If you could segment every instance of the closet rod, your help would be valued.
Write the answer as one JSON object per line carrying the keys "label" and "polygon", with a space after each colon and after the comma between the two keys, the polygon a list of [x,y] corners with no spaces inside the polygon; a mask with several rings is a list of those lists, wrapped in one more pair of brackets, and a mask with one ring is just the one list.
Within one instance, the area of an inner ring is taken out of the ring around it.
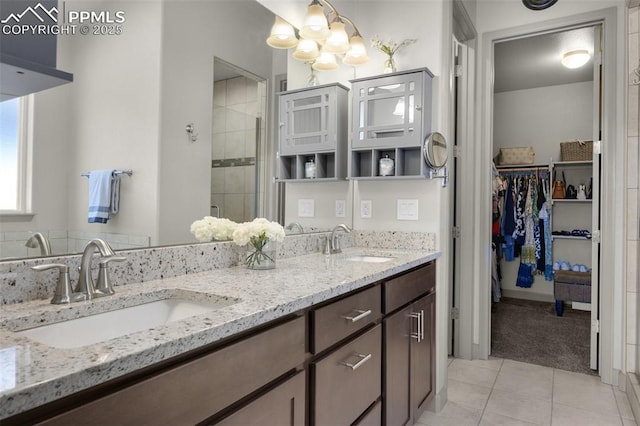
{"label": "closet rod", "polygon": [[525,167],[527,166],[523,167],[503,168],[497,167],[498,172],[501,173],[503,172],[520,171],[524,172],[529,171],[548,171],[550,167],[546,166]]}

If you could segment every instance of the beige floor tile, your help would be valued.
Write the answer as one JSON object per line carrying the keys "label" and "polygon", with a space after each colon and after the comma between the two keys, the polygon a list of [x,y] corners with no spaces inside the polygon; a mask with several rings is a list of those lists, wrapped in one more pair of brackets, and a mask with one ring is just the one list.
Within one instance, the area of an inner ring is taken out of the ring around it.
{"label": "beige floor tile", "polygon": [[622,418],[634,419],[633,413],[626,393],[618,390],[614,389],[614,394],[620,414]]}
{"label": "beige floor tile", "polygon": [[553,377],[546,374],[532,375],[528,372],[523,373],[513,369],[505,369],[506,365],[499,373],[493,389],[509,392],[524,398],[534,398],[548,401],[552,401]]}
{"label": "beige floor tile", "polygon": [[498,374],[498,370],[490,369],[477,366],[471,361],[467,361],[456,359],[451,364],[448,369],[448,377],[451,379],[467,383],[488,387],[492,387]]}
{"label": "beige floor tile", "polygon": [[474,426],[478,425],[482,414],[482,410],[469,407],[449,401],[439,413],[435,413],[430,411],[425,411],[416,423],[417,425],[440,426]]}
{"label": "beige floor tile", "polygon": [[550,425],[551,417],[551,401],[532,398],[521,397],[510,392],[493,389],[484,413],[493,413],[532,423],[539,425]]}
{"label": "beige floor tile", "polygon": [[554,403],[552,413],[552,426],[574,426],[578,425],[583,426],[622,426],[622,419],[617,415],[609,415],[602,413],[598,413],[591,411],[587,411],[561,404]]}
{"label": "beige floor tile", "polygon": [[525,377],[541,378],[541,377],[552,380],[554,375],[554,371],[552,368],[531,364],[510,360],[504,360],[502,365],[501,372],[510,373],[514,373],[520,376]]}
{"label": "beige floor tile", "polygon": [[589,375],[584,377],[572,378],[568,381],[560,380],[554,380],[553,397],[553,402],[588,411],[610,415],[619,415],[617,404],[611,386],[600,383],[598,378],[598,383],[594,383]]}
{"label": "beige floor tile", "polygon": [[448,382],[448,388],[447,390],[448,400],[452,402],[474,408],[484,409],[491,392],[491,388],[463,382],[456,380],[450,378]]}
{"label": "beige floor tile", "polygon": [[527,422],[504,416],[494,413],[485,413],[481,419],[480,426],[537,426],[533,423]]}
{"label": "beige floor tile", "polygon": [[579,386],[583,388],[602,391],[607,393],[612,392],[612,386],[602,383],[600,377],[560,370],[555,369],[554,378],[554,385],[560,384],[564,385],[566,384]]}
{"label": "beige floor tile", "polygon": [[622,420],[622,424],[625,426],[637,426],[637,424],[634,419],[630,419],[624,418]]}
{"label": "beige floor tile", "polygon": [[500,358],[491,357],[487,360],[473,360],[455,359],[454,363],[461,365],[470,365],[476,367],[480,367],[489,369],[494,370],[500,370],[504,360]]}

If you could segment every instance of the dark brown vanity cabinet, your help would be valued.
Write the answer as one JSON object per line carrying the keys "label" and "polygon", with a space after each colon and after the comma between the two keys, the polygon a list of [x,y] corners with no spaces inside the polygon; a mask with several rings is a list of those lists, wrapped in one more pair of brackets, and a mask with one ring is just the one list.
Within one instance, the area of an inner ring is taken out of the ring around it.
{"label": "dark brown vanity cabinet", "polygon": [[414,424],[433,396],[435,380],[435,261],[423,267],[383,283],[386,315],[383,321],[385,365],[384,386],[384,415],[385,425],[392,426]]}
{"label": "dark brown vanity cabinet", "polygon": [[85,424],[126,425],[166,424],[177,425],[189,424],[325,426],[394,426],[414,424],[434,394],[435,280],[435,260],[425,265],[313,306],[290,316],[256,328],[222,343],[199,349],[62,399],[2,421],[3,425],[41,424],[54,425]]}

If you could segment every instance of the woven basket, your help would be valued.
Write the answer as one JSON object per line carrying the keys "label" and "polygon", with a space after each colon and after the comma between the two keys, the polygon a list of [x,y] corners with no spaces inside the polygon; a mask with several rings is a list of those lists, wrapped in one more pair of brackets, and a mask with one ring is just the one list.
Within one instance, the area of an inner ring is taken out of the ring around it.
{"label": "woven basket", "polygon": [[570,142],[560,142],[561,152],[561,157],[562,161],[588,161],[592,160],[593,156],[593,141],[572,141]]}

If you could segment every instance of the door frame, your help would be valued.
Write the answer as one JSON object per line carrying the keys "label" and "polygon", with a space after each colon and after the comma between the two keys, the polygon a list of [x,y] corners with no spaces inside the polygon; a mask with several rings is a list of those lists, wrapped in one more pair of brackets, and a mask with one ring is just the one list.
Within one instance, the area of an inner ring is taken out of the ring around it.
{"label": "door frame", "polygon": [[602,205],[601,276],[612,278],[609,286],[602,286],[600,304],[601,308],[600,325],[600,373],[603,383],[618,384],[618,373],[622,370],[623,346],[624,308],[614,313],[614,305],[623,308],[624,272],[623,208],[615,206],[624,206],[624,144],[622,140],[622,118],[617,111],[624,111],[622,103],[624,99],[620,61],[624,59],[624,42],[620,47],[618,41],[618,9],[612,8],[530,24],[483,34],[480,39],[477,67],[479,85],[476,102],[478,117],[476,132],[478,142],[474,152],[467,154],[473,158],[473,167],[467,171],[463,170],[462,183],[474,190],[472,232],[467,238],[462,230],[462,246],[470,247],[472,261],[465,263],[466,276],[474,277],[469,289],[460,296],[471,299],[473,310],[471,325],[473,331],[471,339],[460,340],[461,354],[472,353],[471,358],[487,359],[490,353],[491,274],[491,180],[493,101],[493,45],[496,41],[582,25],[602,23],[604,28],[603,126],[601,199]]}

